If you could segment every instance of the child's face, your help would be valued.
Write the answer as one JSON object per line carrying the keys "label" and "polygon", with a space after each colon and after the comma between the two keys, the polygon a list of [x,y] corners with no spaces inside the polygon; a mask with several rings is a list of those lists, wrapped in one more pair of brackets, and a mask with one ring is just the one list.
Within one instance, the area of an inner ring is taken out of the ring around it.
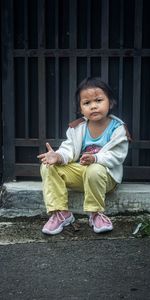
{"label": "child's face", "polygon": [[93,121],[98,121],[106,119],[108,114],[109,110],[111,107],[109,100],[105,93],[104,93],[102,89],[98,88],[90,88],[88,89],[82,90],[80,93],[80,104],[81,112],[88,120]]}

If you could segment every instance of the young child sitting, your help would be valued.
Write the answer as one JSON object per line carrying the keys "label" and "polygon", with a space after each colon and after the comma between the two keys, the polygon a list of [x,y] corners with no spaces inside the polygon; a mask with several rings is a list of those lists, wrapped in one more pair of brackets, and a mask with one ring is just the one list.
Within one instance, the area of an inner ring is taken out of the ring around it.
{"label": "young child sitting", "polygon": [[114,189],[116,185],[122,181],[123,171],[123,163],[127,155],[128,149],[128,138],[124,122],[110,113],[116,103],[111,88],[99,78],[87,78],[81,82],[76,92],[76,99],[78,107],[83,117],[70,123],[69,127],[66,133],[67,139],[62,143],[57,151],[54,151],[47,142],[46,145],[48,152],[38,155],[42,163],[41,168],[41,173],[43,184],[43,192],[47,213],[51,215],[48,221],[43,227],[42,232],[46,234],[57,234],[61,232],[63,228],[74,221],[74,216],[68,209],[68,188],[84,192],[84,198],[83,209],[89,216],[89,224],[93,229],[97,233],[113,230],[113,226],[111,220],[103,213],[105,209],[105,199],[106,193]]}

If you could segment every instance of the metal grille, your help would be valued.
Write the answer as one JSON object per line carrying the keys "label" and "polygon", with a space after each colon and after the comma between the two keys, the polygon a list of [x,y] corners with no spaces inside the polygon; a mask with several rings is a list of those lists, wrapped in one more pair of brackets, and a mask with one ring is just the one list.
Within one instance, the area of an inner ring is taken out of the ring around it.
{"label": "metal grille", "polygon": [[[2,154],[3,156],[2,151],[2,74],[1,72],[2,68],[1,63],[1,59],[0,61],[0,183],[1,185],[2,177]],[[0,23],[0,42],[1,40],[1,21]],[[1,5],[0,7],[0,17],[1,15]],[[0,58],[1,56],[1,46],[0,48]]]}
{"label": "metal grille", "polygon": [[39,164],[36,157],[38,153],[45,151],[45,142],[49,141],[52,147],[57,148],[64,138],[69,121],[76,118],[76,107],[74,103],[74,94],[78,83],[87,76],[99,76],[111,85],[118,99],[118,105],[115,112],[127,123],[134,140],[130,147],[129,154],[125,164],[124,180],[150,180],[150,132],[149,127],[150,93],[150,78],[149,74],[150,66],[150,35],[149,16],[150,2],[146,0],[44,0],[2,0],[2,41],[3,45],[2,56],[2,88],[4,131],[4,180],[35,178],[39,177]]}

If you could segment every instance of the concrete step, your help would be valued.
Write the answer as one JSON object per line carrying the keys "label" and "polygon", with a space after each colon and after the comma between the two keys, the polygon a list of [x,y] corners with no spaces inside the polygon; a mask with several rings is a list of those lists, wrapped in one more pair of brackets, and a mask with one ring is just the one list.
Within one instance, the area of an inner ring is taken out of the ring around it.
{"label": "concrete step", "polygon": [[[4,183],[1,190],[0,201],[0,217],[23,217],[40,216],[44,216],[46,213],[43,200],[42,189],[42,182],[29,182],[14,182]],[[145,212],[150,213],[150,184],[146,183],[123,183],[117,187],[117,188],[112,194],[108,194],[106,198],[106,212],[108,215],[112,215],[130,213],[130,214],[137,213],[141,213]],[[69,198],[69,208],[72,212],[80,214],[84,214],[82,207],[83,203],[83,193],[68,190]]]}

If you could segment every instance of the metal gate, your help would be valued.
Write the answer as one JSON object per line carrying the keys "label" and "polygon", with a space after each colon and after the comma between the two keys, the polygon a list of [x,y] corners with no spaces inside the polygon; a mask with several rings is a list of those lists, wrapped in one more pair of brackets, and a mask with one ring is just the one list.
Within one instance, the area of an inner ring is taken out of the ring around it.
{"label": "metal gate", "polygon": [[149,73],[150,67],[150,23],[149,18],[150,2],[146,0],[21,0],[2,0],[2,89],[3,111],[3,132],[4,160],[3,164],[4,174],[4,180],[23,179],[39,178],[39,163],[36,157],[38,153],[45,151],[45,142],[49,141],[52,147],[57,148],[65,136],[65,132],[69,121],[76,118],[76,108],[74,104],[74,93],[78,83],[87,76],[99,76],[111,85],[115,92],[118,99],[118,105],[115,113],[125,120],[134,139],[130,147],[129,154],[125,164],[124,180],[150,180],[150,135],[149,122],[150,100],[150,77]]}
{"label": "metal gate", "polygon": [[[1,69],[2,71],[1,58],[0,61],[0,185],[1,187],[2,177],[2,155],[3,157],[2,148],[2,74]],[[0,7],[0,42],[1,40],[1,5]],[[1,46],[0,48],[0,58],[1,56]]]}

